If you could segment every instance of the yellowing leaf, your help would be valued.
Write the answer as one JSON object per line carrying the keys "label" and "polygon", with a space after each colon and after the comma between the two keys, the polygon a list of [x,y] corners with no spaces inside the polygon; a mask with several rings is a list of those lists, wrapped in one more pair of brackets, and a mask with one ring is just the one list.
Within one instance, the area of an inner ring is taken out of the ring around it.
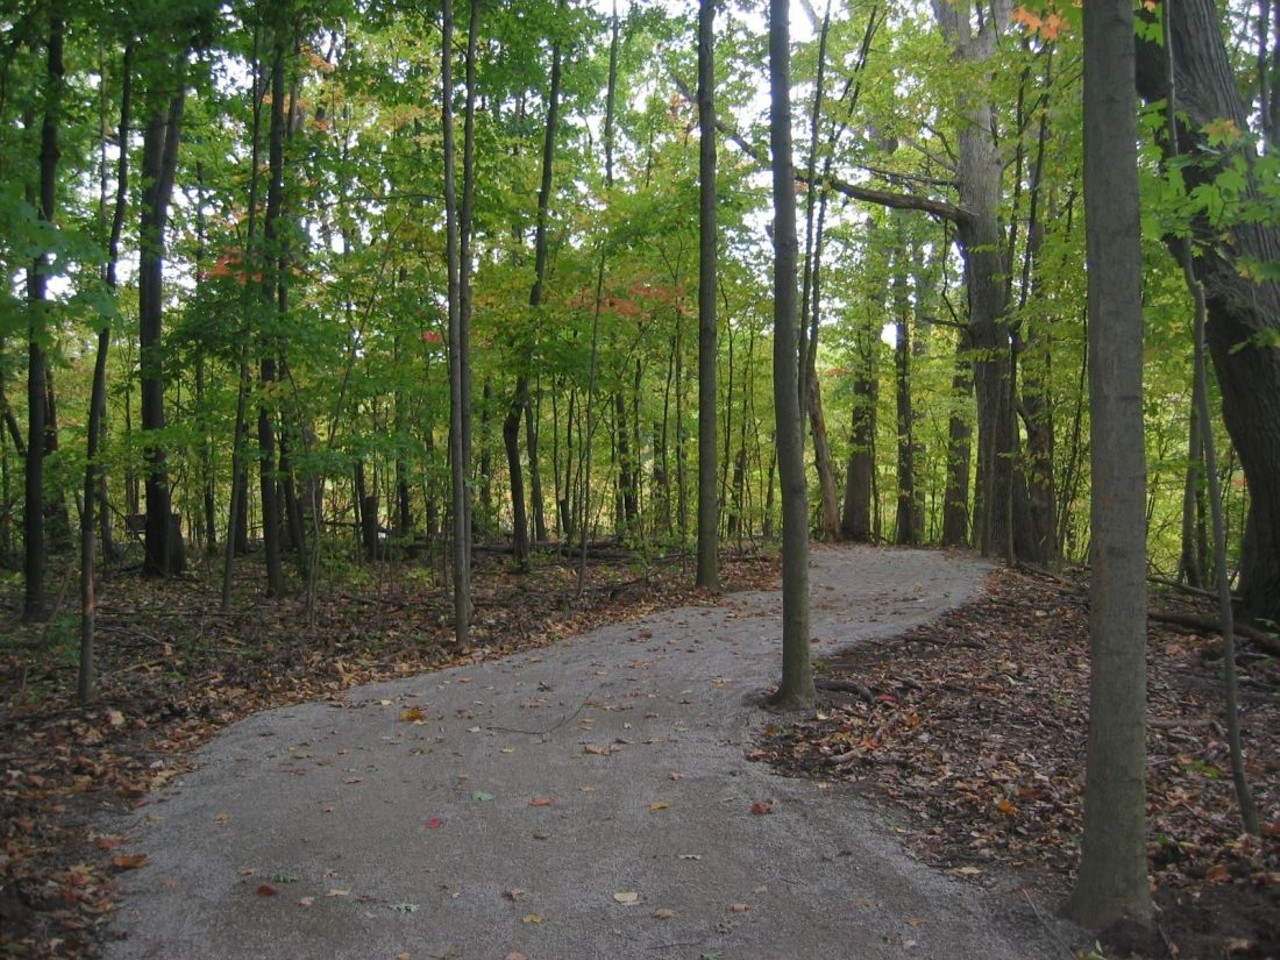
{"label": "yellowing leaf", "polygon": [[651,913],[651,917],[655,919],[662,920],[672,919],[677,916],[677,911],[672,908],[658,908]]}
{"label": "yellowing leaf", "polygon": [[120,870],[127,870],[139,868],[146,864],[149,858],[148,854],[142,853],[140,854],[120,854],[114,857],[112,862],[115,867]]}
{"label": "yellowing leaf", "polygon": [[404,722],[417,723],[424,722],[426,718],[425,714],[420,706],[413,706],[403,710],[401,714],[401,720]]}
{"label": "yellowing leaf", "polygon": [[669,809],[670,805],[664,801],[656,801],[649,804],[649,810],[652,812],[656,812]]}
{"label": "yellowing leaf", "polygon": [[638,892],[632,891],[626,891],[622,892],[617,892],[613,894],[613,899],[620,904],[631,905],[638,903],[640,898]]}
{"label": "yellowing leaf", "polygon": [[542,915],[534,913],[530,913],[525,915],[521,918],[522,922],[528,924],[540,924],[546,920]]}

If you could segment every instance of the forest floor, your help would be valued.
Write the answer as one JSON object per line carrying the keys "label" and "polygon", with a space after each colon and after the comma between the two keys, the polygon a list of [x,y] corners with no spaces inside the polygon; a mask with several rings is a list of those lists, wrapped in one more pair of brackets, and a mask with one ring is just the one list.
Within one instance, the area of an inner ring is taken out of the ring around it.
{"label": "forest floor", "polygon": [[[1038,888],[1068,893],[1078,863],[1088,706],[1088,587],[1079,571],[1060,576],[1000,569],[989,575],[986,596],[888,642],[862,642],[819,664],[826,691],[814,716],[766,730],[759,755],[792,775],[855,782],[867,797],[902,809],[900,838],[912,856],[932,866],[988,884],[1010,867],[1037,879]],[[1261,840],[1243,833],[1232,784],[1223,703],[1221,637],[1152,622],[1149,629],[1148,850],[1157,929],[1155,944],[1110,943],[1115,955],[1180,958],[1280,958],[1280,660],[1242,638],[1239,656],[1242,727],[1247,774],[1262,823]],[[1155,587],[1151,609],[1192,617],[1213,616],[1209,602]]]}
{"label": "forest floor", "polygon": [[[688,588],[692,564],[591,563],[581,593],[573,566],[543,557],[530,575],[514,577],[497,557],[482,560],[476,575],[477,627],[471,649],[450,645],[450,596],[419,568],[393,564],[360,567],[331,582],[309,613],[301,597],[262,601],[249,578],[239,584],[232,614],[219,613],[213,574],[155,583],[123,570],[106,579],[99,614],[102,680],[98,704],[84,710],[73,703],[78,619],[64,589],[62,612],[38,628],[17,624],[20,584],[8,581],[0,595],[0,882],[0,957],[97,957],[101,933],[116,908],[120,878],[146,863],[121,838],[95,829],[105,811],[133,805],[190,768],[189,752],[235,721],[267,707],[336,697],[356,685],[543,647],[596,626],[706,599]],[[824,703],[806,719],[776,718],[746,755],[798,776],[846,782],[895,813],[899,839],[912,856],[980,886],[1017,872],[1031,890],[1067,891],[1077,861],[1087,696],[1087,596],[1080,579],[998,571],[989,576],[987,596],[897,638],[866,641],[819,661]],[[1150,652],[1150,853],[1160,941],[1146,956],[1280,958],[1280,768],[1280,664],[1246,642],[1242,651],[1243,720],[1250,777],[1265,827],[1261,842],[1240,835],[1221,722],[1221,641],[1212,636],[1152,625]],[[758,556],[725,559],[726,589],[759,589],[777,582],[776,561]],[[1152,602],[1167,609],[1186,601],[1161,594]],[[261,572],[246,563],[246,579]]]}

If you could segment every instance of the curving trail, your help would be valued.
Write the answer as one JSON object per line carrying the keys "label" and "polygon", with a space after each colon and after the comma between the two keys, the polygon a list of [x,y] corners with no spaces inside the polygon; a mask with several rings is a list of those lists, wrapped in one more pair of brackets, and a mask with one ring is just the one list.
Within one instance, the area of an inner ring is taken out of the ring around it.
{"label": "curving trail", "polygon": [[[731,594],[715,605],[677,609],[601,629],[533,654],[350,690],[344,704],[307,704],[262,713],[230,728],[198,754],[202,767],[111,830],[129,834],[150,864],[135,873],[106,960],[269,960],[477,958],[548,960],[718,957],[735,960],[903,957],[1002,960],[1062,957],[1062,947],[1021,897],[965,885],[906,859],[882,814],[839,787],[781,778],[745,758],[753,730],[768,718],[750,703],[780,668],[780,593]],[[812,626],[816,655],[864,638],[892,636],[978,594],[988,567],[971,557],[924,551],[842,547],[812,549]]]}

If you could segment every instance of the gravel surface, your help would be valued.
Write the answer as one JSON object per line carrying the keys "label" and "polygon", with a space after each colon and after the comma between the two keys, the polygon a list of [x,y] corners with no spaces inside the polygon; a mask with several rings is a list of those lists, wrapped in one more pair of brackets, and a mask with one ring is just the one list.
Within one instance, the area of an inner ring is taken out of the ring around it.
{"label": "gravel surface", "polygon": [[[226,730],[196,755],[201,766],[110,830],[126,833],[150,862],[135,873],[106,950],[106,960],[264,960],[478,958],[545,960],[655,958],[735,960],[902,957],[1019,960],[1069,956],[1073,933],[1044,917],[1019,893],[979,888],[916,864],[900,851],[886,816],[839,786],[782,778],[747,758],[753,730],[773,719],[756,705],[780,668],[780,593],[742,593],[613,625],[533,653],[350,690],[341,703],[311,703],[260,713]],[[841,547],[811,551],[812,630],[816,657],[866,638],[893,636],[977,595],[989,567],[972,557],[939,552]]]}

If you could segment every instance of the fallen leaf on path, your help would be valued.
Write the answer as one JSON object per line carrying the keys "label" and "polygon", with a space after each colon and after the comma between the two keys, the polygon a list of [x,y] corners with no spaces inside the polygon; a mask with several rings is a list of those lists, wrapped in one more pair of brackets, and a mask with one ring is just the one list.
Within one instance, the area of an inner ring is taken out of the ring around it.
{"label": "fallen leaf on path", "polygon": [[522,922],[528,924],[540,924],[546,920],[542,915],[534,913],[530,913],[525,915],[521,918]]}
{"label": "fallen leaf on path", "polygon": [[702,855],[694,854],[680,854],[678,859],[686,860],[699,861],[703,859]]}
{"label": "fallen leaf on path", "polygon": [[476,790],[472,792],[472,799],[476,801],[487,802],[495,799],[495,795],[491,793],[481,790]]}
{"label": "fallen leaf on path", "polygon": [[401,718],[402,722],[417,723],[425,722],[426,717],[421,706],[413,706],[403,710],[401,714]]}
{"label": "fallen leaf on path", "polygon": [[128,870],[140,868],[147,863],[150,855],[143,853],[138,854],[120,854],[114,857],[112,862],[115,867],[120,870]]}
{"label": "fallen leaf on path", "polygon": [[261,897],[271,897],[276,895],[278,891],[275,888],[268,884],[260,884],[256,889],[257,895]]}
{"label": "fallen leaf on path", "polygon": [[651,913],[651,917],[655,919],[662,920],[672,919],[678,915],[677,911],[672,908],[658,908]]}
{"label": "fallen leaf on path", "polygon": [[512,888],[504,891],[503,896],[507,899],[513,902],[518,902],[522,900],[526,892],[523,888]]}
{"label": "fallen leaf on path", "polygon": [[754,815],[767,815],[775,812],[775,808],[772,803],[756,801],[751,804],[750,809],[750,813]]}
{"label": "fallen leaf on path", "polygon": [[299,906],[306,908],[308,908],[312,906],[314,902],[314,896],[306,896],[301,898],[297,901]]}
{"label": "fallen leaf on path", "polygon": [[529,806],[534,807],[550,807],[555,805],[555,798],[548,796],[535,796],[529,801]]}
{"label": "fallen leaf on path", "polygon": [[504,960],[528,960],[526,955],[517,951],[512,951],[507,954]]}
{"label": "fallen leaf on path", "polygon": [[443,824],[443,820],[437,817],[433,817],[426,820],[425,823],[428,829],[439,829]]}
{"label": "fallen leaf on path", "polygon": [[630,905],[638,903],[640,898],[639,893],[634,891],[614,892],[613,899],[618,903],[626,905]]}
{"label": "fallen leaf on path", "polygon": [[664,801],[656,801],[649,804],[649,809],[652,813],[669,809],[670,804]]}
{"label": "fallen leaf on path", "polygon": [[420,908],[418,904],[401,902],[388,905],[388,909],[394,912],[405,913],[412,913],[417,912]]}
{"label": "fallen leaf on path", "polygon": [[728,912],[737,913],[743,913],[748,912],[752,909],[750,905],[739,902],[730,903],[727,908]]}

